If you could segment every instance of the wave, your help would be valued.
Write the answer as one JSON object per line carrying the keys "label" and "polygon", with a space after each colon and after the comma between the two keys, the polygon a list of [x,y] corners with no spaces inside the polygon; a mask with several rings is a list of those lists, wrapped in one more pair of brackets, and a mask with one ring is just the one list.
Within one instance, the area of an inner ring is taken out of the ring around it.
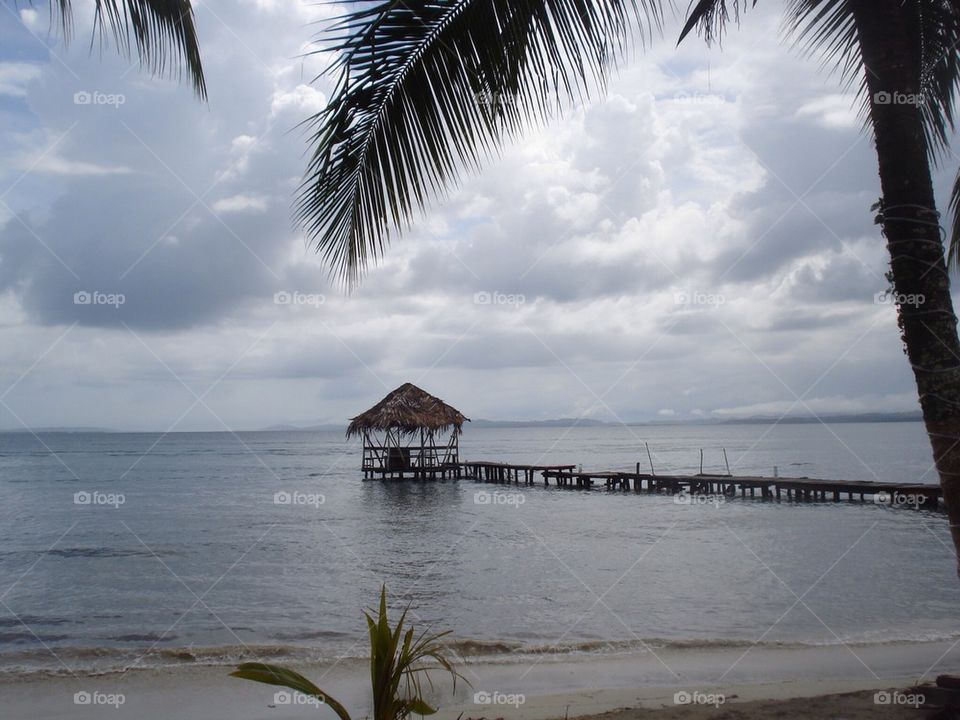
{"label": "wave", "polygon": [[[187,666],[230,666],[247,661],[309,664],[313,665],[366,663],[363,643],[353,643],[347,652],[338,653],[307,645],[277,644],[132,648],[104,647],[57,647],[55,658],[48,649],[29,649],[0,653],[0,679],[18,679],[41,675],[57,676],[69,674],[106,675],[137,669],[157,669]],[[698,638],[684,639],[653,638],[622,640],[593,640],[563,643],[528,643],[504,640],[461,639],[444,644],[458,662],[494,664],[525,663],[534,660],[560,661],[581,657],[602,657],[670,651],[717,651],[749,648],[795,650],[840,646],[863,647],[925,642],[947,642],[960,639],[960,632],[931,632],[880,638],[844,638],[827,641],[759,642],[743,639]]]}
{"label": "wave", "polygon": [[11,618],[0,618],[0,628],[22,627],[24,625],[32,626],[35,625],[61,625],[74,623],[74,621],[68,618],[46,617],[25,614]]}
{"label": "wave", "polygon": [[116,674],[138,669],[160,669],[184,666],[231,666],[245,661],[326,663],[338,661],[338,657],[324,657],[318,652],[309,648],[281,645],[227,645],[212,647],[181,647],[130,649],[111,647],[59,647],[52,651],[48,649],[37,649],[0,653],[0,678],[10,680],[44,676],[85,675],[92,676]]}
{"label": "wave", "polygon": [[155,552],[147,550],[135,549],[128,549],[113,547],[69,547],[45,550],[43,554],[65,558],[114,558],[137,557],[171,556],[176,554],[169,551],[159,550]]}
{"label": "wave", "polygon": [[775,649],[798,649],[841,646],[869,646],[932,642],[946,642],[960,639],[960,632],[928,632],[894,636],[833,638],[821,641],[757,641],[746,639],[705,638],[678,639],[674,638],[640,638],[625,640],[596,640],[542,644],[530,644],[502,641],[462,640],[447,643],[450,650],[465,659],[473,657],[486,661],[502,656],[510,656],[524,660],[532,656],[607,655],[669,650],[708,650],[741,649],[753,647]]}
{"label": "wave", "polygon": [[0,632],[0,643],[12,643],[35,642],[48,643],[62,641],[70,638],[68,635],[47,634],[39,634],[30,630],[21,632]]}

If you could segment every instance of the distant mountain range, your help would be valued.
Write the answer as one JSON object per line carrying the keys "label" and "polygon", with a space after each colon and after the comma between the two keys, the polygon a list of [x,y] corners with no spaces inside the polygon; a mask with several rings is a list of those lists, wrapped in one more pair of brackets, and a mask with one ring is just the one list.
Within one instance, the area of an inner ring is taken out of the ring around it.
{"label": "distant mountain range", "polygon": [[470,427],[508,428],[513,427],[558,427],[562,428],[578,426],[583,427],[595,427],[620,424],[585,418],[580,419],[574,418],[556,418],[558,419],[518,421],[494,420],[479,419],[471,421]]}
{"label": "distant mountain range", "polygon": [[346,432],[346,424],[323,423],[304,426],[300,426],[292,424],[281,424],[273,425],[260,429],[261,432],[281,432],[304,431],[318,432],[329,431],[333,431]]}
{"label": "distant mountain range", "polygon": [[831,423],[911,422],[921,421],[922,417],[919,411],[914,412],[878,413],[808,416],[753,416],[742,418],[714,418],[636,422],[616,422],[587,419],[563,418],[538,421],[502,421],[478,419],[470,424],[474,427],[570,427],[637,426],[706,425],[750,424],[814,424],[822,422]]}
{"label": "distant mountain range", "polygon": [[[529,427],[556,428],[583,427],[616,427],[624,424],[635,427],[650,426],[697,425],[785,424],[852,423],[918,422],[922,420],[920,412],[904,412],[819,415],[794,415],[781,418],[775,415],[753,416],[741,418],[713,418],[620,423],[586,418],[564,418],[516,421],[479,419],[474,420],[466,427],[483,428],[525,428]],[[262,428],[257,432],[345,432],[347,424],[325,423],[300,425],[292,424],[277,424]],[[18,428],[0,429],[0,433],[114,433],[127,431],[94,427],[43,427],[30,429]]]}
{"label": "distant mountain range", "polygon": [[[515,421],[476,419],[471,421],[466,427],[483,428],[557,427],[562,428],[577,426],[584,427],[615,426],[619,423],[610,423],[593,419],[558,418],[538,421]],[[346,432],[346,425],[329,424],[302,425],[286,424],[273,425],[260,430],[265,432],[315,431],[319,432],[328,431]]]}
{"label": "distant mountain range", "polygon": [[[479,419],[472,420],[467,427],[482,428],[520,428],[533,427],[556,428],[581,427],[615,427],[624,425],[635,426],[704,425],[777,424],[854,423],[897,422],[916,422],[922,420],[920,411],[905,412],[819,415],[794,415],[781,418],[775,415],[765,416],[760,415],[741,418],[714,418],[636,422],[615,422],[586,418],[561,418],[541,420],[522,420],[518,421]],[[346,425],[328,424],[301,426],[290,424],[275,425],[262,429],[265,431],[345,431]]]}
{"label": "distant mountain range", "polygon": [[53,427],[39,427],[26,429],[22,427],[10,428],[0,428],[0,433],[32,433],[36,434],[45,433],[109,433],[124,432],[107,428],[77,426],[79,427],[63,427],[55,426]]}
{"label": "distant mountain range", "polygon": [[923,420],[920,411],[911,412],[879,413],[870,413],[838,415],[800,416],[789,416],[781,419],[776,416],[752,416],[748,418],[734,418],[719,420],[719,424],[804,424],[831,423],[876,423],[899,422],[918,422]]}

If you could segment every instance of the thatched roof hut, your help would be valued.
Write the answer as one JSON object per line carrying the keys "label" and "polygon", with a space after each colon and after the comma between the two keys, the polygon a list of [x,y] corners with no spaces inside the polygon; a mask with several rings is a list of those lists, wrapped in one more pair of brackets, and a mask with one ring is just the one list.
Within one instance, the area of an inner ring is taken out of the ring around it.
{"label": "thatched roof hut", "polygon": [[370,431],[392,431],[404,435],[412,435],[419,431],[440,432],[452,431],[455,436],[462,432],[462,423],[470,421],[461,412],[411,383],[406,383],[391,392],[373,407],[352,419],[347,429],[347,437],[363,434]]}

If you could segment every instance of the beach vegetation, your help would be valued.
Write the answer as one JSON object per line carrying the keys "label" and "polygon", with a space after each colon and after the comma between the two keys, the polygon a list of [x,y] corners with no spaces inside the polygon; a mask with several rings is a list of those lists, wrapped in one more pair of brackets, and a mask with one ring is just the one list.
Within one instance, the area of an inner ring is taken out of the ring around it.
{"label": "beach vegetation", "polygon": [[[437,710],[424,698],[425,690],[432,689],[431,671],[441,671],[452,678],[454,691],[458,680],[465,680],[452,664],[441,641],[450,631],[434,633],[427,631],[417,634],[413,626],[406,627],[407,610],[403,611],[395,626],[391,627],[387,611],[386,588],[382,585],[378,609],[374,615],[365,611],[370,647],[370,676],[373,699],[373,720],[404,720],[411,715],[433,715]],[[328,706],[342,720],[351,720],[351,716],[344,705],[302,675],[286,667],[260,662],[242,663],[230,674],[234,677],[287,688]]]}

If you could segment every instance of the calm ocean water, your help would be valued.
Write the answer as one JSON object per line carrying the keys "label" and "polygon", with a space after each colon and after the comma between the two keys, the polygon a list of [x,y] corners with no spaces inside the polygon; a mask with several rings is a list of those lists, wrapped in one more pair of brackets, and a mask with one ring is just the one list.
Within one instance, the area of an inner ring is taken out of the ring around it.
{"label": "calm ocean water", "polygon": [[[521,487],[482,486],[468,480],[441,482],[361,482],[358,445],[335,433],[273,433],[0,435],[0,672],[77,672],[147,665],[230,662],[240,657],[329,659],[364,655],[365,627],[359,610],[372,604],[382,581],[417,623],[453,631],[460,653],[507,658],[546,651],[553,653],[619,653],[644,645],[834,644],[960,637],[959,596],[945,516],[939,511],[893,509],[869,503],[802,505],[739,499],[698,505],[676,504],[670,497]],[[936,482],[920,423],[814,425],[465,430],[462,457],[523,462],[577,463],[591,469],[628,469],[646,458],[643,441],[648,441],[659,471],[698,471],[700,447],[705,451],[705,471],[722,471],[724,447],[734,473],[760,473],[850,479]],[[502,492],[490,503],[476,502],[479,490]],[[274,502],[278,492],[294,499],[288,504]]]}

